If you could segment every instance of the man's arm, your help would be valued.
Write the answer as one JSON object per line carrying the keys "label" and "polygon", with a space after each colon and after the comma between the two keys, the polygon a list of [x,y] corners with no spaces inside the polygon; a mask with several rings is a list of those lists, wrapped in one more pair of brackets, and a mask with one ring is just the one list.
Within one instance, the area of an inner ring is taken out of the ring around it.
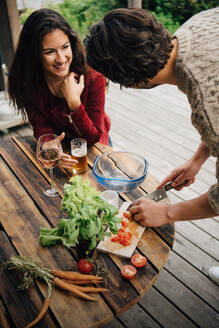
{"label": "man's arm", "polygon": [[189,186],[190,184],[194,183],[195,179],[195,177],[199,171],[204,162],[206,161],[211,154],[211,153],[207,145],[202,141],[194,154],[191,158],[181,165],[173,170],[157,187],[157,189],[162,187],[167,183],[171,183],[171,184],[176,190],[180,190],[185,187]]}
{"label": "man's arm", "polygon": [[174,204],[165,204],[153,201],[143,197],[135,201],[130,205],[129,210],[131,214],[133,219],[146,226],[155,227],[161,226],[166,224],[178,221],[184,221],[200,219],[213,217],[217,215],[210,203],[208,197],[208,193],[204,194],[191,200],[186,201]]}
{"label": "man's arm", "polygon": [[170,222],[189,220],[193,220],[207,218],[217,216],[217,214],[214,210],[210,203],[208,196],[208,192],[204,194],[191,200],[186,201],[179,203],[168,205],[167,206],[167,221]]}

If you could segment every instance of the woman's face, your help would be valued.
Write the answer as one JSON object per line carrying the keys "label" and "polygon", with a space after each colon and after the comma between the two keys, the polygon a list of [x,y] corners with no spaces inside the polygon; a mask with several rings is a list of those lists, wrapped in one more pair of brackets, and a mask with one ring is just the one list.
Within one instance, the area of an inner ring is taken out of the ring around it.
{"label": "woman's face", "polygon": [[72,61],[72,51],[69,39],[67,35],[60,29],[56,29],[51,32],[45,35],[42,40],[41,45],[41,59],[44,70],[46,77],[54,79],[61,79],[65,78],[68,74],[70,65]]}

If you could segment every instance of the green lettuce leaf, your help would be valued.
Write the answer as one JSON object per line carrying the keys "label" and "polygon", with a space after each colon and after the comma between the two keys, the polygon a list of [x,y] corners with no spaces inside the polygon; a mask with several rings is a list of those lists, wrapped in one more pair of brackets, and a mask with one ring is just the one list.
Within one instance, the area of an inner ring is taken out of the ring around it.
{"label": "green lettuce leaf", "polygon": [[121,226],[121,219],[117,217],[118,211],[114,206],[104,201],[101,197],[101,193],[91,186],[90,185],[88,180],[84,179],[80,176],[75,176],[69,179],[69,183],[64,185],[64,195],[61,202],[62,208],[68,215],[68,218],[63,218],[59,220],[57,228],[51,229],[40,228],[40,241],[43,246],[53,245],[57,243],[61,243],[67,247],[73,247],[81,241],[79,240],[90,240],[89,251],[96,247],[97,240],[103,240],[104,236],[109,234],[106,231],[108,227],[115,235]]}

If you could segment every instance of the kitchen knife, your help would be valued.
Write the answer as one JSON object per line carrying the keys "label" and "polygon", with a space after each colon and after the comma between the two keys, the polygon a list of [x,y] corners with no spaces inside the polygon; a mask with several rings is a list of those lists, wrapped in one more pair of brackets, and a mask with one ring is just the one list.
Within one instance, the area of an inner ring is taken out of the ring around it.
{"label": "kitchen knife", "polygon": [[166,198],[167,198],[167,194],[166,192],[171,189],[173,188],[171,184],[172,183],[169,183],[163,186],[163,187],[158,189],[151,193],[143,197],[146,197],[148,199],[153,200],[157,202],[158,202]]}

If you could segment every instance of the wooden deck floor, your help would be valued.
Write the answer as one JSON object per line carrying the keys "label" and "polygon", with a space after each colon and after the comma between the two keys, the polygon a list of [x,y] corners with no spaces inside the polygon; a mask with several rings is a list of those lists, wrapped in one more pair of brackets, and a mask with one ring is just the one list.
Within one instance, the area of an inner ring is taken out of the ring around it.
{"label": "wooden deck floor", "polygon": [[[208,328],[219,328],[219,287],[208,278],[207,272],[209,267],[213,265],[219,265],[219,216],[217,218],[176,223],[176,236],[173,250],[166,264],[154,286],[149,291],[136,305],[109,324],[103,328],[120,328],[124,327],[153,328],[161,327],[168,328],[191,328],[195,327]],[[200,138],[197,132],[190,123],[190,108],[185,96],[173,86],[161,86],[151,90],[136,90],[126,89],[120,90],[119,86],[110,83],[106,104],[106,110],[110,117],[112,123],[110,135],[115,149],[132,151],[143,155],[148,159],[150,172],[159,180],[163,179],[172,169],[190,157],[198,146]],[[173,191],[167,192],[172,203],[196,197],[202,193],[206,192],[211,184],[215,182],[215,158],[210,158],[199,173],[195,184],[179,192]],[[1,134],[0,138],[7,138],[13,135],[31,135],[32,131],[29,126],[9,129],[8,133]]]}

